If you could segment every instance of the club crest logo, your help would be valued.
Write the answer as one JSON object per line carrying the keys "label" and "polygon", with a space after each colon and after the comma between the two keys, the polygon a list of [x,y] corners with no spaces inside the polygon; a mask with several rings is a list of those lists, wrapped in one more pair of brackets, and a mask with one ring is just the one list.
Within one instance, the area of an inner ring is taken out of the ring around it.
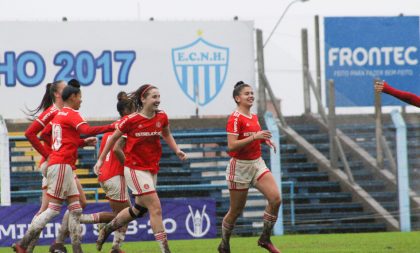
{"label": "club crest logo", "polygon": [[213,44],[200,37],[193,42],[184,46],[172,49],[172,60],[173,68],[178,84],[188,98],[199,106],[204,106],[213,100],[221,90],[224,84],[228,72],[229,56],[229,48]]}

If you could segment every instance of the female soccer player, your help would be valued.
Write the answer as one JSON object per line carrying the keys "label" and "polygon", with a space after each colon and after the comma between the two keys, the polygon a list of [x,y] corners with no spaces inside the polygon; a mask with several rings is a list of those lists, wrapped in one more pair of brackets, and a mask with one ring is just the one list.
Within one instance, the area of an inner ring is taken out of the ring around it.
{"label": "female soccer player", "polygon": [[[98,180],[105,192],[106,197],[109,201],[111,208],[116,216],[120,211],[130,206],[130,201],[128,196],[128,192],[124,175],[124,163],[125,157],[123,149],[124,149],[126,136],[124,136],[118,140],[114,147],[114,151],[108,152],[102,165],[99,170]],[[121,118],[134,112],[134,103],[127,96],[126,92],[120,92],[117,97],[118,101],[117,105],[117,109],[121,117]],[[127,226],[123,226],[114,233],[114,238],[111,253],[123,253],[120,248],[121,244],[124,240]],[[108,132],[103,135],[99,153],[100,155],[109,139],[109,137],[114,133]]]}
{"label": "female soccer player", "polygon": [[[47,181],[45,175],[47,167],[47,158],[52,151],[51,146],[52,141],[51,134],[51,129],[50,122],[63,106],[62,92],[66,85],[65,81],[56,81],[52,83],[48,83],[42,100],[39,106],[35,109],[29,111],[28,115],[34,117],[40,110],[44,111],[30,124],[25,132],[25,135],[34,148],[36,150],[41,154],[42,158],[40,162],[40,168],[43,177],[42,182],[42,201],[41,206],[34,218],[47,209],[48,205],[48,198],[46,194],[47,190]],[[79,146],[93,145],[96,139],[93,137],[79,140]],[[86,204],[86,199],[79,182],[76,178],[79,191],[81,193],[80,200],[83,209]],[[27,247],[27,252],[32,252],[35,246],[39,236],[35,237]],[[75,80],[69,81],[69,85],[77,85]],[[41,136],[42,144],[37,136],[41,131]]]}
{"label": "female soccer player", "polygon": [[277,216],[281,201],[279,191],[274,179],[261,156],[261,143],[265,143],[275,149],[274,145],[270,139],[272,136],[270,132],[266,130],[262,131],[256,115],[251,113],[251,108],[254,101],[254,95],[252,87],[241,81],[234,86],[233,97],[237,106],[236,110],[229,116],[227,124],[228,153],[232,157],[226,171],[226,178],[230,194],[230,207],[222,222],[222,240],[218,248],[219,253],[230,253],[230,247],[229,240],[236,221],[243,210],[246,202],[249,187],[252,185],[262,193],[268,201],[263,218],[264,223],[262,232],[257,244],[272,253],[278,253],[280,252],[271,242],[270,238]]}
{"label": "female soccer player", "polygon": [[394,88],[384,81],[379,81],[375,83],[375,90],[378,92],[383,92],[393,96],[407,103],[417,107],[420,107],[420,96],[418,96],[412,93],[404,91],[399,90]]}
{"label": "female soccer player", "polygon": [[51,122],[52,126],[52,152],[48,158],[47,181],[47,194],[49,198],[48,208],[43,212],[37,216],[23,238],[16,246],[16,252],[25,253],[29,243],[44,227],[48,222],[60,213],[62,201],[67,200],[69,213],[69,225],[70,237],[72,242],[73,252],[77,253],[82,252],[81,246],[80,225],[80,218],[82,211],[79,199],[79,193],[73,172],[76,168],[75,164],[77,159],[77,151],[81,134],[88,135],[94,135],[115,130],[114,126],[110,125],[94,127],[90,127],[77,111],[80,107],[82,94],[81,93],[80,86],[76,87],[69,85],[64,88],[62,94],[62,98],[64,102],[64,107],[57,114]]}
{"label": "female soccer player", "polygon": [[154,86],[148,84],[142,86],[130,95],[138,111],[123,118],[114,133],[108,140],[94,168],[97,172],[101,167],[108,152],[115,143],[123,134],[127,134],[127,139],[125,149],[124,175],[128,186],[135,197],[135,205],[120,212],[114,220],[102,228],[99,232],[97,243],[97,249],[100,250],[103,244],[110,233],[124,226],[133,220],[144,215],[148,209],[150,216],[150,222],[156,240],[159,244],[162,253],[170,253],[167,239],[162,220],[162,212],[159,198],[156,191],[157,174],[159,170],[159,162],[162,152],[160,140],[160,135],[166,141],[169,146],[181,160],[187,159],[186,154],[179,149],[170,131],[168,119],[166,113],[158,109],[160,102],[160,94],[158,89]]}

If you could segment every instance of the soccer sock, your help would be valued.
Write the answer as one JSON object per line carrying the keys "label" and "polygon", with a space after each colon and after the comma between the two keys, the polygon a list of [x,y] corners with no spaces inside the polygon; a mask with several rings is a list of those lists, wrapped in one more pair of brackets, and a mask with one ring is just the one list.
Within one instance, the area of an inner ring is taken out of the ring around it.
{"label": "soccer sock", "polygon": [[82,209],[80,204],[79,201],[75,201],[68,206],[69,214],[69,228],[70,236],[73,248],[73,249],[78,248],[79,248],[81,243],[80,222],[80,218],[82,213]]}
{"label": "soccer sock", "polygon": [[155,234],[155,238],[158,243],[162,253],[170,253],[170,251],[168,243],[167,236],[166,232],[159,232]]}
{"label": "soccer sock", "polygon": [[[32,253],[36,245],[42,231],[42,229],[37,235],[35,238],[30,241],[28,246],[26,250],[28,253]],[[31,223],[30,227],[31,226],[37,216],[43,212],[38,212],[33,218],[31,222]]]}
{"label": "soccer sock", "polygon": [[109,223],[105,226],[105,230],[108,232],[111,231],[111,232],[116,230],[126,225],[134,219],[130,214],[129,212],[129,208],[125,208],[125,209],[118,213],[118,215]]}
{"label": "soccer sock", "polygon": [[65,239],[67,234],[68,234],[69,226],[69,210],[66,210],[66,211],[63,217],[60,229],[59,229],[57,237],[55,241],[55,243],[59,243],[64,244]]}
{"label": "soccer sock", "polygon": [[19,244],[24,248],[27,248],[30,242],[40,234],[42,230],[49,221],[59,214],[61,209],[61,205],[59,204],[54,203],[50,202],[47,209],[39,215],[34,219],[32,224],[27,231],[22,239]]}
{"label": "soccer sock", "polygon": [[265,241],[269,241],[272,233],[273,228],[277,220],[277,216],[264,212],[263,221],[263,230],[260,239],[264,240]]}
{"label": "soccer sock", "polygon": [[97,212],[99,213],[86,214],[82,214],[81,216],[80,223],[87,224],[107,223],[108,223],[114,219],[115,218],[115,214],[111,212]]}
{"label": "soccer sock", "polygon": [[94,224],[99,223],[99,213],[94,213],[90,214],[82,214],[80,218],[80,223],[87,224]]}
{"label": "soccer sock", "polygon": [[234,224],[230,224],[223,220],[222,225],[222,242],[224,246],[228,246],[229,248],[230,239],[234,226]]}
{"label": "soccer sock", "polygon": [[127,229],[127,225],[124,226],[120,228],[116,231],[115,230],[113,241],[112,249],[120,249],[121,247],[121,245],[125,238],[125,236]]}

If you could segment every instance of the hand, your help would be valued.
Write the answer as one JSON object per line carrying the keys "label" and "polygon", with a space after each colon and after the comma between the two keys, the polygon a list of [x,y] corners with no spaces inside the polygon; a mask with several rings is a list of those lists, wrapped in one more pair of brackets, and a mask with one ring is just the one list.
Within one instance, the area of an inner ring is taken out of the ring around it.
{"label": "hand", "polygon": [[84,139],[85,146],[96,146],[98,142],[98,139],[95,137],[89,137]]}
{"label": "hand", "polygon": [[271,132],[267,130],[262,130],[264,131],[260,131],[254,134],[253,137],[254,140],[260,139],[267,140],[271,138],[272,136]]}
{"label": "hand", "polygon": [[274,150],[274,153],[276,153],[276,147],[274,143],[269,139],[267,140],[265,140],[265,142],[268,146]]}
{"label": "hand", "polygon": [[375,82],[374,87],[376,92],[378,93],[382,92],[382,91],[384,87],[384,81],[379,81],[379,80]]}
{"label": "hand", "polygon": [[95,164],[93,169],[95,174],[98,176],[100,176],[101,172],[100,174],[100,169],[102,166],[103,162],[102,160],[98,160],[96,164]]}
{"label": "hand", "polygon": [[188,159],[187,155],[181,150],[178,150],[176,153],[176,154],[181,161],[184,161]]}

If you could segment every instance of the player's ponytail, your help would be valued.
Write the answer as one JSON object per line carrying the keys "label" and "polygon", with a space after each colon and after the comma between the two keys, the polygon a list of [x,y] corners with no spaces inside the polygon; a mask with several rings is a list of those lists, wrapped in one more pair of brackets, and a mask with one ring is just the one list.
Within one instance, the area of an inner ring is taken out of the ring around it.
{"label": "player's ponytail", "polygon": [[60,80],[52,83],[47,83],[46,88],[42,99],[41,102],[38,107],[32,110],[27,108],[26,107],[26,112],[23,112],[32,119],[33,118],[42,110],[42,111],[46,109],[52,105],[55,101],[55,97],[54,95],[58,90],[58,84],[64,81]]}
{"label": "player's ponytail", "polygon": [[65,101],[69,99],[72,94],[76,94],[76,95],[80,93],[81,92],[80,88],[80,84],[78,80],[74,79],[71,79],[68,83],[68,85],[63,89],[62,96],[63,101]]}
{"label": "player's ponytail", "polygon": [[235,102],[235,103],[239,104],[238,103],[235,98],[235,97],[240,95],[240,91],[241,92],[243,88],[247,87],[251,87],[250,85],[245,83],[242,81],[238,81],[235,85],[233,91],[233,98]]}
{"label": "player's ponytail", "polygon": [[128,113],[129,113],[133,112],[134,108],[134,104],[132,100],[130,99],[129,98],[126,92],[122,91],[118,93],[117,98],[118,102],[117,103],[117,110],[122,118],[124,116]]}

